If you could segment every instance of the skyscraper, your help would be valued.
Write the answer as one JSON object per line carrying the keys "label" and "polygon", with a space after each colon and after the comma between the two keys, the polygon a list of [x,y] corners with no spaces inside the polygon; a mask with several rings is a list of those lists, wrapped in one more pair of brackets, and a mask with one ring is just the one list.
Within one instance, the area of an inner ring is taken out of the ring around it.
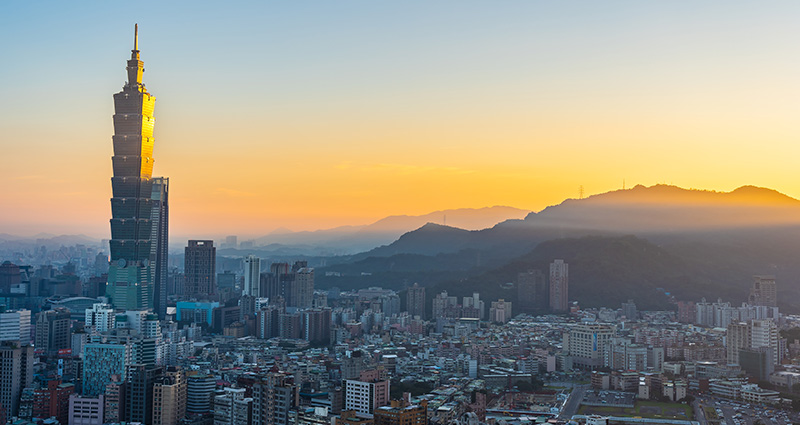
{"label": "skyscraper", "polygon": [[184,294],[188,297],[202,298],[214,293],[215,287],[215,275],[216,249],[213,245],[213,240],[189,240],[188,245],[185,249],[185,277]]}
{"label": "skyscraper", "polygon": [[568,311],[568,264],[561,259],[557,259],[552,263],[550,265],[550,310],[557,312],[563,312]]}
{"label": "skyscraper", "polygon": [[110,251],[110,262],[106,294],[117,309],[138,309],[154,307],[153,295],[155,282],[166,276],[166,269],[158,276],[159,263],[166,266],[166,246],[159,247],[159,240],[166,240],[167,206],[167,179],[152,178],[154,141],[153,136],[154,120],[153,115],[155,96],[147,92],[142,80],[144,65],[138,54],[138,25],[135,31],[134,46],[127,68],[128,79],[121,92],[114,95],[115,113],[113,117],[114,127],[113,145],[114,149],[111,205],[112,209]]}
{"label": "skyscraper", "polygon": [[260,270],[260,258],[253,255],[250,255],[244,259],[244,282],[242,295],[246,295],[256,297],[261,297],[260,285],[261,281]]}
{"label": "skyscraper", "polygon": [[155,238],[157,242],[155,266],[155,275],[153,287],[153,309],[160,319],[164,319],[166,315],[167,299],[168,259],[168,242],[169,234],[168,230],[169,216],[168,200],[169,184],[169,178],[163,177],[154,177],[152,194],[153,204],[153,221],[156,227]]}

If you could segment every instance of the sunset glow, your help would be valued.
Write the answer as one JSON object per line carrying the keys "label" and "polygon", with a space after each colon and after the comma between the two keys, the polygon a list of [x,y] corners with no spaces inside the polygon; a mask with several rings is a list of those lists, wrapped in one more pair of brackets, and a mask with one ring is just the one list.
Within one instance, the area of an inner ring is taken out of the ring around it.
{"label": "sunset glow", "polygon": [[[441,209],[506,205],[535,211],[577,196],[582,185],[588,195],[640,184],[668,183],[684,187],[728,191],[747,184],[766,187],[800,198],[798,117],[800,113],[799,2],[774,2],[769,9],[756,2],[512,2],[501,5],[481,2],[402,2],[394,5],[355,0],[347,3],[204,5],[142,2],[139,41],[147,89],[156,94],[154,174],[171,178],[171,235],[201,238],[219,234],[262,235],[278,227],[300,230],[368,223],[392,214],[422,214]],[[53,2],[45,8],[22,2],[0,4],[0,36],[5,65],[0,69],[6,99],[0,106],[3,158],[0,177],[5,183],[0,219],[0,232],[24,235],[48,232],[108,237],[110,216],[113,94],[122,88],[134,21],[119,23],[125,4]]]}

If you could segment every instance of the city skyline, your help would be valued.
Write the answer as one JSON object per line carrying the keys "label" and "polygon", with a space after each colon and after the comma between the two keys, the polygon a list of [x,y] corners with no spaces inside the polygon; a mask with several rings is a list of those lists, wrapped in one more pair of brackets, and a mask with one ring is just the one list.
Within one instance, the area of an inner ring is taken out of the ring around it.
{"label": "city skyline", "polygon": [[[472,3],[412,4],[404,7],[356,2],[348,5],[315,4],[316,8],[249,4],[188,8],[179,4],[161,7],[145,2],[139,12],[122,14],[120,4],[52,5],[41,10],[22,4],[3,4],[7,65],[0,73],[16,102],[2,106],[3,146],[11,155],[1,173],[16,207],[0,212],[0,225],[10,233],[85,233],[99,238],[107,234],[108,166],[98,166],[107,158],[112,106],[106,94],[119,87],[121,48],[130,44],[130,26],[139,21],[149,63],[148,82],[165,99],[159,104],[156,156],[172,177],[172,233],[182,237],[215,234],[263,234],[282,226],[296,231],[366,223],[393,214],[422,214],[441,209],[501,205],[537,210],[575,196],[583,185],[587,195],[638,184],[672,183],[682,186],[727,191],[746,184],[769,187],[800,198],[792,161],[798,150],[793,131],[800,87],[792,77],[800,68],[797,59],[784,53],[800,39],[792,19],[800,6],[782,1],[769,10],[749,2],[723,8],[717,3],[630,4],[625,2],[560,4],[512,3],[503,9]],[[52,97],[66,82],[78,89],[63,97]],[[73,63],[54,76],[52,63]]]}

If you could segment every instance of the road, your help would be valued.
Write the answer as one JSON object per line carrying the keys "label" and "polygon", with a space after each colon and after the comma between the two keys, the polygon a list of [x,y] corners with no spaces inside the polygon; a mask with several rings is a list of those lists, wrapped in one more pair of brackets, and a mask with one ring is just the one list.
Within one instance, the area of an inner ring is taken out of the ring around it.
{"label": "road", "polygon": [[564,407],[561,411],[558,417],[563,420],[568,420],[577,413],[580,404],[583,399],[585,392],[589,387],[589,385],[584,384],[574,386],[572,391]]}

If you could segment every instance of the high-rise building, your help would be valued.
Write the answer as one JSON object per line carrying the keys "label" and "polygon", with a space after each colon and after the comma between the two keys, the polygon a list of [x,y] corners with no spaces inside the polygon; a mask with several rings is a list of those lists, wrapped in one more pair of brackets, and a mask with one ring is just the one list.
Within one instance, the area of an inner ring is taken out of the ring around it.
{"label": "high-rise building", "polygon": [[206,414],[212,410],[212,402],[214,391],[216,387],[216,380],[213,376],[206,374],[195,374],[187,377],[187,406],[186,411],[190,414]]}
{"label": "high-rise building", "polygon": [[177,425],[184,417],[186,413],[187,391],[187,385],[184,373],[180,367],[174,366],[168,366],[160,380],[157,380],[153,388],[152,417],[152,425]]}
{"label": "high-rise building", "polygon": [[166,246],[159,248],[159,240],[166,240],[167,204],[167,179],[153,179],[154,120],[153,115],[155,96],[147,92],[142,80],[144,65],[139,56],[137,25],[131,57],[127,64],[128,79],[121,92],[114,95],[115,112],[114,116],[112,197],[111,202],[112,209],[110,251],[110,261],[106,294],[117,309],[137,309],[154,307],[154,283],[166,275],[157,276],[157,268],[166,264]]}
{"label": "high-rise building", "polygon": [[156,227],[155,238],[157,243],[156,247],[155,274],[153,285],[153,308],[158,317],[163,320],[166,315],[167,300],[168,296],[167,287],[169,266],[168,261],[169,219],[169,205],[168,201],[169,189],[169,178],[163,177],[155,177],[152,179],[153,185],[152,198],[153,202],[152,219]]}
{"label": "high-rise building", "polygon": [[31,345],[18,346],[15,342],[3,342],[0,346],[0,407],[4,409],[7,417],[15,416],[18,414],[20,399],[24,388],[31,386],[33,383],[34,349]]}
{"label": "high-rise building", "polygon": [[756,349],[766,347],[771,351],[772,359],[774,365],[780,365],[783,359],[783,354],[779,348],[779,339],[780,339],[778,327],[774,321],[769,319],[759,319],[750,321],[750,334],[751,340],[749,348]]}
{"label": "high-rise building", "polygon": [[156,382],[161,380],[163,373],[163,367],[140,364],[130,365],[128,369],[126,396],[126,412],[127,422],[152,423],[153,413],[153,393]]}
{"label": "high-rise building", "polygon": [[103,395],[104,399],[104,423],[117,423],[123,421],[126,413],[125,409],[126,395],[126,384],[120,375],[112,375],[109,381],[105,386],[105,391]]}
{"label": "high-rise building", "polygon": [[424,320],[425,318],[425,287],[420,286],[418,283],[414,283],[413,286],[409,287],[407,291],[407,310],[411,318],[418,316]]}
{"label": "high-rise building", "polygon": [[61,349],[66,349],[71,347],[71,319],[69,310],[65,308],[56,308],[58,309],[42,311],[36,315],[35,342],[36,349],[52,355]]}
{"label": "high-rise building", "polygon": [[124,381],[127,376],[127,368],[131,361],[132,353],[132,348],[130,344],[117,344],[89,343],[84,346],[84,354],[82,388],[83,395],[92,396],[96,396],[105,392],[107,383],[112,382],[112,378],[116,376],[119,380]]}
{"label": "high-rise building", "polygon": [[769,275],[757,275],[753,277],[754,281],[749,298],[750,304],[774,307],[777,305],[777,293],[775,276]]}
{"label": "high-rise building", "polygon": [[29,344],[31,340],[31,314],[30,310],[21,309],[19,310],[11,310],[0,312],[0,341],[17,341],[25,344]]}
{"label": "high-rise building", "polygon": [[272,372],[260,377],[253,386],[253,406],[252,425],[288,425],[289,415],[289,411],[299,405],[299,394],[298,387],[294,384],[292,376],[277,372],[273,373]]}
{"label": "high-rise building", "polygon": [[312,306],[314,289],[314,268],[306,267],[305,264],[294,272],[296,276],[293,283],[291,294],[287,302],[287,306],[302,308],[311,308]]}
{"label": "high-rise building", "polygon": [[109,304],[101,303],[94,303],[91,309],[85,309],[85,319],[84,326],[85,328],[92,327],[98,332],[107,332],[115,327],[115,317],[116,315],[113,309]]}
{"label": "high-rise building", "polygon": [[512,317],[512,302],[507,302],[503,299],[500,299],[491,303],[490,311],[489,316],[489,320],[493,322],[505,323],[509,321]]}
{"label": "high-rise building", "polygon": [[5,294],[10,293],[11,288],[21,283],[22,275],[20,269],[20,267],[8,261],[4,261],[0,266],[0,292]]}
{"label": "high-rise building", "polygon": [[547,289],[545,275],[539,270],[530,270],[526,272],[519,273],[517,278],[518,304],[520,310],[529,312],[537,310],[542,311],[547,309],[549,302],[547,295]]}
{"label": "high-rise building", "polygon": [[549,305],[551,310],[557,312],[564,312],[568,311],[568,264],[561,259],[557,259],[552,263],[550,265],[550,286],[549,297],[550,301]]}
{"label": "high-rise building", "polygon": [[330,341],[331,327],[331,310],[327,308],[321,309],[306,310],[302,311],[303,339],[312,344],[328,345]]}
{"label": "high-rise building", "polygon": [[739,353],[740,349],[750,349],[750,326],[748,323],[740,322],[732,322],[727,327],[726,337],[727,363],[730,364],[739,364]]}
{"label": "high-rise building", "polygon": [[261,275],[260,258],[253,255],[250,255],[244,259],[244,277],[243,290],[242,294],[247,296],[260,297],[261,295],[260,291]]}
{"label": "high-rise building", "polygon": [[211,294],[215,293],[216,261],[216,249],[213,244],[213,240],[189,240],[188,245],[185,249],[185,274],[184,295],[188,297],[199,298],[204,298]]}
{"label": "high-rise building", "polygon": [[359,380],[345,380],[345,410],[354,410],[359,413],[372,415],[376,408],[387,405],[389,400],[389,381],[380,375],[377,370],[362,371]]}

